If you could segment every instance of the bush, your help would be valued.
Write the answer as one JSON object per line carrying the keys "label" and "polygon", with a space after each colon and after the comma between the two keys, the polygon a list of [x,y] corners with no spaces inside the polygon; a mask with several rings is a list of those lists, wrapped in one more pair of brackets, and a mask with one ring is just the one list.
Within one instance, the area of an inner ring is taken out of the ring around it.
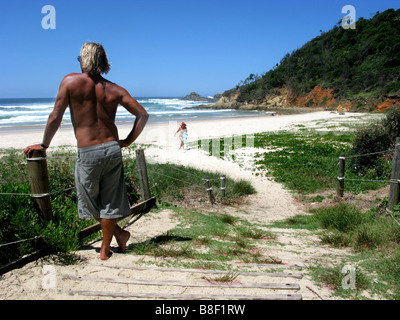
{"label": "bush", "polygon": [[335,229],[342,232],[346,232],[354,230],[359,225],[366,220],[366,216],[354,205],[343,203],[338,204],[338,205],[322,209],[317,210],[316,217],[320,222],[323,227],[329,229]]}
{"label": "bush", "polygon": [[397,139],[395,138],[400,136],[400,109],[396,108],[395,109],[391,109],[386,115],[386,119],[383,120],[384,127],[385,126],[389,141],[393,144],[394,144],[396,140]]}
{"label": "bush", "polygon": [[[36,227],[38,222],[38,215],[35,213],[32,200],[29,196],[5,195],[0,195],[0,243],[2,244],[9,243],[21,240],[33,238],[38,235],[38,231]],[[0,265],[6,263],[23,255],[28,254],[35,250],[38,240],[31,241],[13,244],[2,247],[0,251]],[[0,186],[0,193],[30,193],[30,188],[28,184],[23,184],[19,185],[15,183],[8,183],[10,184]]]}
{"label": "bush", "polygon": [[400,109],[393,109],[386,114],[386,118],[372,123],[358,130],[355,137],[351,151],[352,154],[357,155],[368,155],[352,158],[351,161],[351,166],[353,170],[362,174],[365,174],[368,170],[373,169],[375,174],[380,176],[386,173],[387,175],[387,162],[391,162],[386,153],[372,154],[379,152],[388,150],[394,148],[396,137],[400,135]]}
{"label": "bush", "polygon": [[256,191],[252,185],[247,181],[243,180],[239,180],[239,181],[234,182],[233,189],[233,193],[239,196],[246,195],[255,194],[256,192]]}
{"label": "bush", "polygon": [[389,216],[376,216],[376,210],[371,209],[367,214],[363,212],[354,205],[341,202],[334,206],[316,209],[312,211],[322,227],[328,229],[328,232],[322,233],[321,238],[322,242],[330,244],[334,246],[339,246],[352,247],[357,250],[366,250],[376,248],[381,246],[386,247],[397,246],[400,242],[400,228]]}

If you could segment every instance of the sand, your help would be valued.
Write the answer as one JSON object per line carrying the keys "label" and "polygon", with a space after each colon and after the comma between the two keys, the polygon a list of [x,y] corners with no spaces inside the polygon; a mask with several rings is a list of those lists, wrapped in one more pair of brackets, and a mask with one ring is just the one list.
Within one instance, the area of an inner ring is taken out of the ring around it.
{"label": "sand", "polygon": [[[284,263],[276,266],[234,265],[234,268],[263,272],[284,272],[283,276],[255,276],[240,275],[237,280],[241,283],[291,283],[300,286],[295,290],[271,290],[257,287],[246,289],[210,287],[190,287],[190,284],[206,283],[201,274],[176,271],[171,267],[167,270],[162,270],[154,264],[160,260],[150,257],[115,253],[108,261],[99,261],[97,249],[101,246],[101,241],[96,241],[84,247],[76,253],[82,261],[72,265],[57,265],[50,259],[42,259],[28,264],[22,268],[11,271],[2,276],[0,282],[0,299],[114,299],[146,299],[163,298],[166,294],[172,299],[206,298],[215,295],[222,296],[226,299],[233,299],[239,295],[261,299],[275,295],[295,298],[299,295],[306,300],[336,299],[330,290],[315,283],[308,275],[307,268],[312,265],[325,264],[345,259],[349,252],[322,245],[316,236],[306,230],[302,231],[278,229],[279,235],[275,245],[268,244],[260,248],[267,255],[279,258]],[[260,175],[256,176],[252,172],[252,156],[257,150],[250,145],[242,149],[237,155],[238,160],[234,162],[207,156],[203,151],[195,148],[188,150],[178,150],[178,138],[173,136],[179,125],[175,122],[160,124],[148,124],[137,142],[144,144],[146,160],[156,162],[170,162],[221,173],[236,179],[248,179],[256,189],[257,193],[248,197],[245,204],[240,207],[205,204],[203,209],[218,210],[246,219],[253,223],[265,223],[283,219],[298,214],[306,214],[302,205],[296,201],[294,195],[277,183]],[[259,132],[286,130],[296,130],[303,127],[312,127],[327,128],[329,123],[351,122],[360,121],[366,115],[349,113],[343,115],[324,111],[305,114],[201,121],[188,121],[189,142],[202,139],[234,135],[249,135]],[[150,212],[135,223],[126,228],[132,233],[128,244],[141,242],[166,232],[178,224],[171,210],[161,210],[156,212]],[[41,141],[43,130],[0,132],[0,148],[21,148]],[[51,147],[66,145],[75,146],[75,140],[71,129],[61,128],[54,137]],[[167,281],[181,281],[184,285],[153,285],[153,281]],[[124,137],[131,128],[120,127],[120,136]],[[146,285],[131,283],[139,280],[145,281]],[[290,274],[300,275],[300,278],[290,278]],[[134,269],[144,265],[144,270]]]}

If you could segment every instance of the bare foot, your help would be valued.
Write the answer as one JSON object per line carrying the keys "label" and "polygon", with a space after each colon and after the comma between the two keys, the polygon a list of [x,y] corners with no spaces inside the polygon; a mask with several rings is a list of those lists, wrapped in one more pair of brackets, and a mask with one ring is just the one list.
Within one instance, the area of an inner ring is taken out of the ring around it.
{"label": "bare foot", "polygon": [[100,252],[100,260],[108,260],[112,255],[113,254],[112,251],[109,250],[108,253],[109,254],[105,253],[102,249]]}
{"label": "bare foot", "polygon": [[124,253],[126,250],[127,245],[126,245],[130,237],[130,232],[126,231],[127,230],[120,229],[116,238],[117,242],[119,246],[118,253]]}

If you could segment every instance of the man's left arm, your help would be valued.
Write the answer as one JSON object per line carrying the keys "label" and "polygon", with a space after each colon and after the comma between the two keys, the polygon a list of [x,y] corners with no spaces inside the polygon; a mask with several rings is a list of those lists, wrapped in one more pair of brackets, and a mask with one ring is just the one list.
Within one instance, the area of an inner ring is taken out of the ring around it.
{"label": "man's left arm", "polygon": [[128,135],[126,139],[119,141],[121,147],[126,147],[130,145],[135,141],[142,131],[149,117],[148,113],[139,102],[130,95],[125,89],[121,88],[121,99],[120,104],[129,112],[136,117],[133,127],[131,131]]}
{"label": "man's left arm", "polygon": [[60,85],[59,91],[57,96],[53,110],[50,114],[48,119],[43,137],[42,143],[29,146],[23,151],[26,155],[35,150],[40,150],[42,151],[47,149],[50,145],[51,141],[58,129],[61,123],[65,111],[69,104],[69,96],[66,77],[64,78]]}

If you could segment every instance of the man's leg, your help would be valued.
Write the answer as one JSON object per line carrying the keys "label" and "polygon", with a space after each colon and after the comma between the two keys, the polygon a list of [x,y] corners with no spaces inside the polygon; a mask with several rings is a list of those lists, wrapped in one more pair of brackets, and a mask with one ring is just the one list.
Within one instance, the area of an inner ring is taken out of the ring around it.
{"label": "man's leg", "polygon": [[122,253],[125,252],[126,248],[127,241],[129,240],[130,236],[130,232],[124,230],[116,224],[116,229],[115,227],[114,235],[118,244],[119,247],[118,252]]}
{"label": "man's leg", "polygon": [[100,260],[106,260],[111,256],[110,245],[114,235],[119,246],[119,252],[125,252],[126,248],[126,244],[130,237],[130,233],[128,231],[124,230],[117,225],[117,219],[103,219],[101,218],[97,220],[101,223],[103,234],[103,240],[100,251]]}
{"label": "man's leg", "polygon": [[100,218],[99,220],[101,224],[103,233],[103,239],[100,251],[100,259],[103,260],[107,260],[111,255],[110,247],[111,241],[115,231],[117,219],[104,219]]}

